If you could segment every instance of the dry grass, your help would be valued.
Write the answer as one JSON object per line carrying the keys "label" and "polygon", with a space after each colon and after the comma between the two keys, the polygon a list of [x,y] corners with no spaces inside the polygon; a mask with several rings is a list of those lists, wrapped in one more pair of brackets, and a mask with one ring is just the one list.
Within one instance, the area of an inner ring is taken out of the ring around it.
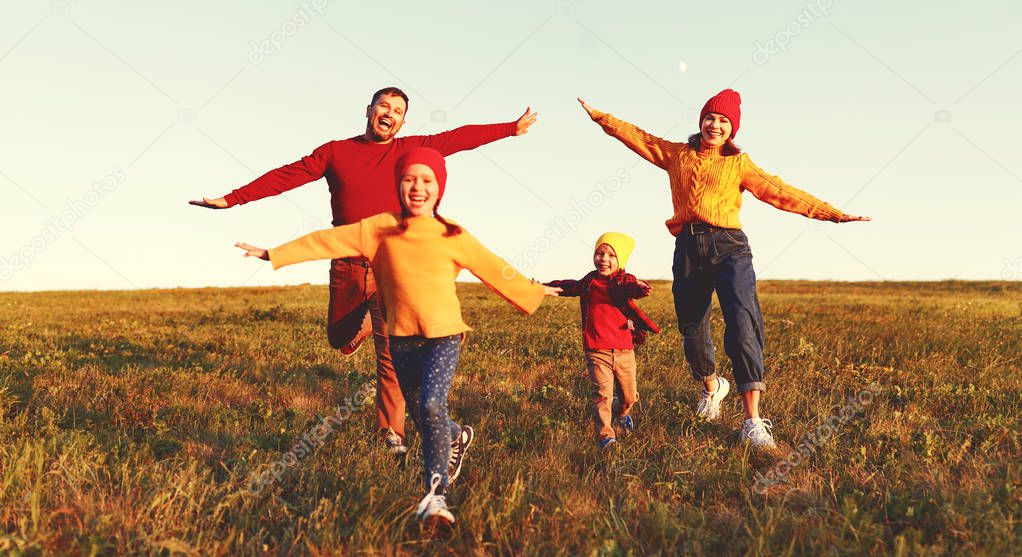
{"label": "dry grass", "polygon": [[[461,285],[467,321],[475,325],[452,391],[454,414],[480,434],[451,498],[458,521],[449,541],[423,537],[410,514],[421,492],[418,456],[402,470],[372,442],[373,411],[363,406],[271,486],[254,495],[246,487],[371,378],[372,350],[344,359],[328,347],[323,332],[325,287],[1,294],[0,304],[0,552],[23,554],[440,554],[626,555],[631,554],[1017,554],[1022,538],[1022,418],[1022,285],[1007,283],[916,283],[859,284],[763,282],[760,291],[766,317],[768,386],[763,411],[775,421],[778,438],[795,447],[870,385],[880,385],[873,399],[811,449],[777,484],[758,490],[756,471],[767,473],[785,457],[750,454],[736,439],[740,418],[736,397],[728,398],[723,424],[703,424],[692,419],[698,391],[682,361],[668,284],[662,282],[643,305],[665,329],[639,356],[638,432],[607,458],[594,448],[587,419],[589,393],[581,362],[577,301],[551,300],[532,318],[524,318],[476,285]],[[718,312],[713,316],[718,347],[723,326]]]}

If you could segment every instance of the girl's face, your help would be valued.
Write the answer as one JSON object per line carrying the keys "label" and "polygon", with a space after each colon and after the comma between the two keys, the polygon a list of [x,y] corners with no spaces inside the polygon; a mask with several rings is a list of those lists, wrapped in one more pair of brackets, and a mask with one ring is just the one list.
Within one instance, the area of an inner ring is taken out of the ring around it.
{"label": "girl's face", "polygon": [[610,276],[617,272],[619,268],[618,260],[615,251],[607,244],[601,244],[594,252],[593,260],[595,268],[601,276]]}
{"label": "girl's face", "polygon": [[406,168],[401,178],[400,187],[401,201],[403,205],[412,216],[427,216],[432,215],[439,198],[439,184],[432,169],[427,164],[415,163]]}
{"label": "girl's face", "polygon": [[717,147],[723,145],[730,138],[732,130],[732,125],[727,117],[721,114],[712,112],[706,114],[701,123],[701,137],[702,145],[709,147]]}

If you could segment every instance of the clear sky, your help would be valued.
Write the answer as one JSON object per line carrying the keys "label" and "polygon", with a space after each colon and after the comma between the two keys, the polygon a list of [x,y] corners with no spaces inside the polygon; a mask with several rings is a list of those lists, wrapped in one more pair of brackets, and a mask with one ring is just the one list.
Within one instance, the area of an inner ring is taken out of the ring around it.
{"label": "clear sky", "polygon": [[[403,135],[438,132],[459,125],[513,120],[530,104],[540,115],[530,133],[450,157],[445,212],[530,276],[546,280],[581,276],[591,268],[592,241],[603,231],[618,230],[638,238],[628,270],[644,278],[670,278],[673,242],[663,223],[672,214],[667,176],[607,136],[584,116],[575,96],[661,136],[679,140],[695,130],[697,112],[709,96],[729,86],[743,94],[743,112],[738,142],[761,167],[852,214],[873,216],[873,223],[825,224],[775,210],[746,194],[741,218],[752,245],[759,277],[845,280],[1022,279],[1022,162],[1018,154],[1022,90],[1022,10],[1016,2],[747,1],[633,3],[591,0],[507,2],[242,2],[4,1],[0,16],[0,290],[103,289],[326,283],[326,261],[275,271],[232,247],[238,239],[268,248],[330,222],[327,186],[322,179],[281,196],[220,212],[190,207],[188,199],[220,196],[275,167],[294,161],[328,140],[354,136],[364,129],[364,108],[374,90],[393,83],[412,96]],[[557,218],[574,223],[562,237],[541,241]]]}

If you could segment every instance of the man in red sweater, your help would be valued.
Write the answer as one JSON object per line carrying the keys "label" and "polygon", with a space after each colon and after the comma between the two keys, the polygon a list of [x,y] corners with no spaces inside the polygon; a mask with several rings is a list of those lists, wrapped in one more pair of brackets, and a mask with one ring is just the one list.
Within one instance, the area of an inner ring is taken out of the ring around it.
{"label": "man in red sweater", "polygon": [[[401,154],[414,147],[432,147],[446,156],[508,137],[525,134],[537,118],[529,108],[517,121],[485,125],[467,125],[440,134],[395,138],[404,123],[408,105],[408,96],[397,87],[387,87],[376,92],[366,110],[367,123],[364,134],[346,139],[327,142],[300,160],[273,170],[223,197],[189,202],[194,205],[214,209],[224,209],[282,193],[325,177],[329,188],[334,226],[349,224],[381,212],[399,212],[401,208],[394,179],[394,165]],[[345,258],[331,261],[327,334],[330,344],[346,355],[354,354],[369,334],[373,333],[377,362],[377,392],[376,399],[378,432],[389,450],[396,454],[405,453],[404,436],[405,402],[398,384],[389,350],[384,317],[371,268],[366,258]]]}

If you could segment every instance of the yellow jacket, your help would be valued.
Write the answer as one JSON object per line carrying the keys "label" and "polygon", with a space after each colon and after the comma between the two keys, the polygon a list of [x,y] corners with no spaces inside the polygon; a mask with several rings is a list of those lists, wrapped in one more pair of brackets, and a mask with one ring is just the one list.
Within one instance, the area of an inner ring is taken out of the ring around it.
{"label": "yellow jacket", "polygon": [[685,223],[700,222],[726,228],[741,228],[739,217],[743,191],[748,190],[757,198],[780,209],[820,220],[839,221],[844,215],[841,211],[803,191],[787,184],[778,177],[768,174],[751,161],[746,153],[735,156],[721,156],[719,149],[697,152],[684,143],[671,142],[652,135],[629,123],[618,119],[608,113],[592,110],[592,119],[602,127],[606,133],[617,139],[645,159],[668,172],[671,189],[674,214],[665,224],[673,235],[677,235]]}
{"label": "yellow jacket", "polygon": [[541,303],[544,293],[542,285],[525,278],[506,262],[488,250],[463,228],[460,234],[444,237],[445,226],[432,216],[408,217],[406,231],[398,229],[400,214],[382,213],[351,224],[314,232],[270,250],[270,260],[274,268],[309,260],[364,256],[370,261],[385,308],[389,335],[435,338],[458,334],[471,329],[462,319],[459,301],[456,294],[455,279],[462,269],[467,269],[491,289],[525,313],[533,313]]}

